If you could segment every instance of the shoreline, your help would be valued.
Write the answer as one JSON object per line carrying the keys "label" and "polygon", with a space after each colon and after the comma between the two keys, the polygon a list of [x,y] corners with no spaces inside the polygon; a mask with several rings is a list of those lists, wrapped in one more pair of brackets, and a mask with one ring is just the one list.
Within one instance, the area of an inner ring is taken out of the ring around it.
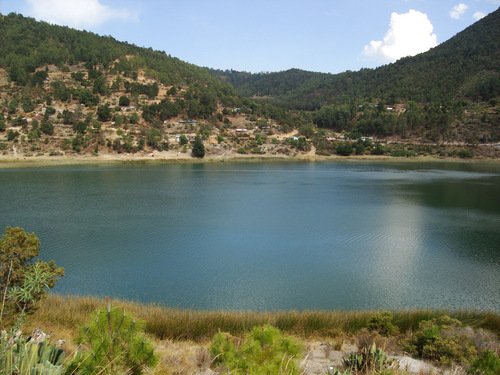
{"label": "shoreline", "polygon": [[195,158],[188,154],[177,155],[169,153],[158,153],[150,155],[116,154],[65,156],[41,156],[17,157],[10,155],[0,157],[0,169],[18,168],[89,165],[102,165],[153,164],[195,164],[238,163],[304,162],[367,162],[412,163],[427,163],[485,164],[500,165],[500,158],[473,158],[467,159],[446,157],[442,158],[434,156],[400,157],[394,157],[386,155],[380,156],[376,155],[346,156],[333,155],[329,156],[323,156],[307,154],[295,156],[281,155],[245,155],[241,154],[219,155],[207,155],[201,159]]}
{"label": "shoreline", "polygon": [[[41,302],[38,310],[28,318],[28,327],[43,326],[49,328],[64,327],[68,329],[85,323],[90,313],[109,304],[124,309],[145,322],[150,334],[163,338],[177,339],[183,337],[195,340],[210,338],[220,329],[235,333],[242,332],[250,326],[269,324],[277,326],[289,333],[308,336],[325,337],[335,330],[354,332],[367,325],[371,318],[383,312],[391,312],[394,316],[394,322],[400,324],[403,329],[416,328],[420,320],[436,318],[442,315],[447,315],[465,322],[475,323],[496,333],[500,334],[500,315],[498,311],[487,310],[419,308],[398,309],[336,310],[279,310],[273,311],[233,310],[201,310],[171,307],[155,303],[146,303],[130,300],[92,296],[50,293]],[[316,324],[310,325],[313,320]]]}

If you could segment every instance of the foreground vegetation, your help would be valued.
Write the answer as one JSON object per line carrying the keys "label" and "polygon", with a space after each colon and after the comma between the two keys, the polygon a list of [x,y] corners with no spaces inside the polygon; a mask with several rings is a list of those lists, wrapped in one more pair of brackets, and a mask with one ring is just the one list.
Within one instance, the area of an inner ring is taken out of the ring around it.
{"label": "foreground vegetation", "polygon": [[[268,312],[205,311],[172,309],[156,305],[148,305],[127,301],[113,300],[112,304],[127,311],[137,318],[145,322],[145,332],[158,339],[205,341],[211,338],[221,330],[236,335],[241,335],[254,327],[268,324],[277,328],[286,333],[306,338],[323,337],[333,337],[354,334],[369,326],[370,321],[378,313],[369,311],[355,312],[350,311]],[[28,321],[29,328],[43,326],[55,331],[68,331],[85,323],[92,312],[102,307],[105,300],[95,297],[60,296],[51,294],[40,303],[40,307]],[[492,312],[410,310],[392,312],[391,323],[401,332],[415,331],[421,321],[434,319],[446,314],[472,327],[486,329],[500,336],[500,315]]]}
{"label": "foreground vegetation", "polygon": [[[351,343],[358,348],[361,357],[364,350],[369,350],[373,343],[387,355],[397,353],[410,353],[413,357],[424,359],[440,367],[460,366],[464,369],[470,368],[481,358],[494,358],[493,364],[498,362],[498,338],[500,334],[500,314],[489,312],[417,310],[411,311],[379,312],[375,311],[351,312],[328,312],[324,311],[298,312],[246,312],[181,310],[118,300],[110,302],[117,309],[126,311],[137,319],[144,322],[144,331],[153,341],[157,349],[166,346],[170,348],[183,343],[202,351],[207,360],[201,362],[199,352],[192,360],[191,365],[183,364],[185,369],[196,368],[198,360],[205,366],[232,368],[235,374],[250,363],[259,368],[262,364],[262,349],[255,349],[255,345],[262,346],[258,333],[264,329],[263,335],[276,344],[276,349],[266,348],[275,354],[265,354],[265,358],[273,358],[267,365],[283,370],[288,362],[287,374],[298,369],[300,360],[307,356],[309,343],[318,341],[325,342],[334,350],[341,350],[344,344]],[[42,326],[55,339],[67,339],[69,352],[75,348],[74,338],[78,337],[79,327],[85,324],[95,311],[106,305],[106,301],[95,297],[74,297],[50,295],[40,305],[39,309],[28,319],[26,326],[27,332]],[[176,367],[168,353],[161,352],[158,371],[168,373],[165,367]],[[293,361],[280,363],[285,353],[288,359],[294,357]],[[256,358],[247,358],[255,350],[259,353]],[[369,365],[365,370],[369,373],[375,372]],[[292,340],[291,345],[283,344],[283,340]],[[181,357],[186,356],[187,351],[176,354]],[[361,369],[351,369],[353,373],[362,372]],[[289,352],[283,352],[283,347],[289,348]],[[350,368],[347,364],[339,369]],[[187,370],[179,373],[191,373]]]}

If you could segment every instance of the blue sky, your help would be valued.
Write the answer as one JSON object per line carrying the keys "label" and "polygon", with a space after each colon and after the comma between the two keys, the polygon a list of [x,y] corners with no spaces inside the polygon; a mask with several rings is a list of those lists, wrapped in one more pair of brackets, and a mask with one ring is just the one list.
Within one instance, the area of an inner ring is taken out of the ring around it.
{"label": "blue sky", "polygon": [[0,0],[0,13],[17,12],[53,23],[89,30],[102,35],[111,35],[117,39],[167,52],[171,55],[201,66],[257,72],[286,70],[292,68],[334,73],[381,65],[406,55],[412,55],[426,50],[446,40],[500,6],[500,0],[284,0],[142,0]]}

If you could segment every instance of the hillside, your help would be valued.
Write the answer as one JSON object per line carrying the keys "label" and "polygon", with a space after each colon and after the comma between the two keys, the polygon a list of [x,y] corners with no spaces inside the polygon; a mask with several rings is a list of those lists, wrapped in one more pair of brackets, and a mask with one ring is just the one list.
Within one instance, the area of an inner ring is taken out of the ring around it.
{"label": "hillside", "polygon": [[[88,154],[134,154],[148,157],[158,153],[164,156],[190,157],[191,143],[198,134],[203,138],[210,154],[217,156],[233,152],[261,154],[276,149],[285,137],[279,134],[282,126],[285,134],[290,130],[297,117],[268,105],[259,105],[238,95],[232,86],[212,76],[206,69],[181,61],[162,52],[135,46],[91,33],[53,25],[14,14],[0,17],[0,148],[6,156],[25,157],[50,155],[54,156]],[[277,134],[275,144],[268,143],[264,150],[264,136],[272,132]],[[260,135],[253,134],[258,122]],[[283,151],[290,152],[290,147],[286,144]],[[266,134],[260,134],[261,128],[265,128]]]}
{"label": "hillside", "polygon": [[375,69],[363,69],[357,72],[350,71],[339,74],[316,73],[293,69],[284,72],[255,74],[233,71],[212,71],[218,76],[230,83],[243,95],[270,97],[276,102],[291,108],[314,110],[326,104],[350,102],[353,98],[363,100],[378,98],[387,101],[405,101],[428,102],[441,101],[454,98],[467,98],[488,100],[500,94],[500,8],[486,17],[430,51],[411,57],[404,58],[394,63]]}
{"label": "hillside", "polygon": [[[255,75],[236,72],[215,72],[184,62],[163,52],[139,47],[88,32],[52,25],[16,14],[0,15],[0,157],[4,159],[100,157],[104,158],[165,159],[190,159],[197,136],[204,144],[197,155],[220,160],[237,157],[321,158],[333,155],[361,155],[463,157],[477,156],[498,157],[500,149],[491,143],[500,141],[498,96],[499,92],[498,10],[448,42],[425,54],[377,69],[333,75],[292,70],[287,72]],[[478,148],[477,143],[491,144]]]}

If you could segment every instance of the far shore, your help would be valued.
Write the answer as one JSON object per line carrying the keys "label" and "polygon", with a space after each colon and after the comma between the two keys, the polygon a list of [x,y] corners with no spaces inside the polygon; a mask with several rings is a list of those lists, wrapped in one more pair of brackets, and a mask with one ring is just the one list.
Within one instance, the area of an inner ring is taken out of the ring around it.
{"label": "far shore", "polygon": [[237,162],[340,162],[419,162],[476,163],[500,164],[500,158],[472,158],[468,159],[454,158],[442,158],[434,156],[399,157],[371,155],[351,156],[341,156],[337,155],[323,156],[312,154],[299,154],[294,156],[284,155],[249,155],[233,153],[225,155],[207,155],[202,159],[193,157],[188,153],[164,152],[155,152],[146,154],[102,154],[96,155],[28,156],[0,155],[0,169],[30,167],[41,167],[97,164],[101,165],[110,164],[150,164],[162,163],[183,164]]}

